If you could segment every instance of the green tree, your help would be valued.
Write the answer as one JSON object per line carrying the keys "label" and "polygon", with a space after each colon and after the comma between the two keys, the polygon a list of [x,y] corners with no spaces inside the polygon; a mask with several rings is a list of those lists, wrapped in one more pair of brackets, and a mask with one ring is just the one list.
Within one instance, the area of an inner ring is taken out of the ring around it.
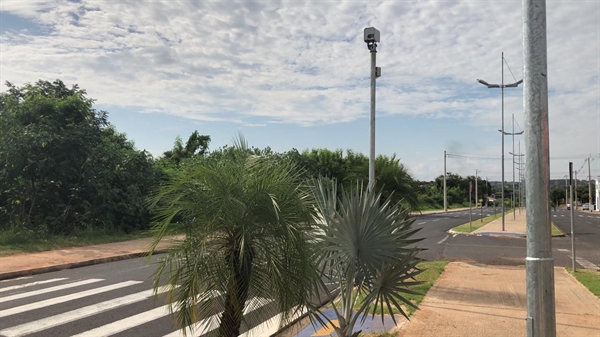
{"label": "green tree", "polygon": [[154,184],[154,167],[149,153],[136,151],[132,143],[110,126],[107,113],[93,109],[93,100],[85,96],[86,92],[75,85],[69,88],[60,80],[52,82],[44,81],[17,87],[7,81],[8,90],[0,95],[0,221],[0,228],[18,230],[25,228],[37,230],[41,234],[70,234],[89,227],[115,228],[126,230],[141,228],[148,224],[143,199]]}
{"label": "green tree", "polygon": [[[217,157],[209,157],[203,163],[183,166],[180,173],[163,185],[151,199],[151,205],[155,211],[157,223],[156,244],[173,230],[185,232],[185,238],[169,252],[159,265],[154,280],[155,290],[164,284],[171,287],[169,299],[173,310],[177,310],[177,322],[184,329],[201,319],[209,318],[217,312],[222,312],[215,321],[219,328],[213,331],[219,336],[237,337],[242,323],[255,324],[282,312],[285,317],[304,304],[308,305],[310,292],[316,277],[307,224],[310,219],[311,200],[309,187],[300,183],[300,176],[294,165],[265,156],[253,155],[241,136],[237,142]],[[173,223],[173,218],[180,218],[179,223]]]}
{"label": "green tree", "polygon": [[314,240],[321,246],[318,250],[321,272],[326,281],[334,286],[325,292],[329,295],[339,326],[334,329],[339,337],[357,336],[360,332],[353,332],[360,315],[365,319],[370,311],[374,315],[377,308],[381,308],[381,315],[385,312],[392,313],[392,306],[406,317],[400,303],[415,307],[415,305],[403,297],[403,293],[415,294],[407,287],[421,283],[413,278],[422,271],[415,269],[420,259],[415,256],[421,250],[413,246],[422,239],[414,239],[413,236],[419,229],[412,228],[413,219],[409,216],[408,209],[404,208],[398,203],[393,203],[391,197],[381,204],[382,195],[366,188],[358,184],[349,190],[344,190],[339,199],[335,182],[327,182],[320,179],[314,183],[313,190],[318,207],[316,219],[318,229]]}
{"label": "green tree", "polygon": [[183,160],[191,158],[195,156],[203,156],[207,152],[210,141],[210,136],[206,135],[200,135],[197,130],[190,135],[184,147],[181,137],[177,136],[175,141],[173,149],[165,152],[164,151],[163,158],[177,165]]}

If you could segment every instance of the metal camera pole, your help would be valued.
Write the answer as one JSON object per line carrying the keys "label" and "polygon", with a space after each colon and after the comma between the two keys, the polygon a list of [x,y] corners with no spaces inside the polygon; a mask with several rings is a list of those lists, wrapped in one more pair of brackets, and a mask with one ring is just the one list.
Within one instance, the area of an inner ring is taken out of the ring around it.
{"label": "metal camera pole", "polygon": [[376,67],[376,63],[377,43],[380,42],[380,31],[372,27],[364,28],[364,39],[371,54],[370,79],[370,89],[371,93],[370,108],[370,146],[369,169],[369,182],[368,189],[373,189],[375,182],[375,116],[376,94],[376,78],[381,77],[381,68]]}
{"label": "metal camera pole", "polygon": [[547,49],[546,36],[546,0],[523,0],[523,44],[524,100],[526,149],[525,154],[526,218],[526,238],[527,242],[526,277],[527,311],[526,323],[527,337],[556,337],[556,328],[554,276],[554,264],[551,247],[551,227],[549,193],[550,169],[548,115]]}

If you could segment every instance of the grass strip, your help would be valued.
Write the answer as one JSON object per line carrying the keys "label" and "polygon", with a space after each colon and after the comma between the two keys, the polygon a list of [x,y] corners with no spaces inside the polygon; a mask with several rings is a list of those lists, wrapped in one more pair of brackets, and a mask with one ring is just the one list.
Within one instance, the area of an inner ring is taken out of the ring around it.
{"label": "grass strip", "polygon": [[151,231],[141,231],[134,233],[127,233],[104,230],[86,230],[73,235],[67,236],[51,235],[53,236],[41,236],[29,231],[10,231],[0,232],[0,256],[7,256],[20,253],[28,253],[54,250],[71,247],[75,247],[132,240],[152,236]]}
{"label": "grass strip", "polygon": [[502,214],[503,213],[496,213],[496,214],[480,219],[472,221],[470,227],[468,222],[458,226],[451,229],[456,232],[466,233],[470,233],[499,218],[501,218]]}
{"label": "grass strip", "polygon": [[[451,229],[455,232],[466,233],[470,233],[476,230],[501,217],[502,213],[498,213],[478,220],[472,220],[470,227],[468,222],[464,224],[458,226]],[[551,236],[563,236],[564,234],[552,221],[551,226]]]}
{"label": "grass strip", "polygon": [[595,271],[591,270],[586,270],[578,269],[577,271],[573,272],[572,268],[566,267],[567,272],[574,276],[578,281],[592,292],[596,296],[600,298],[600,272]]}

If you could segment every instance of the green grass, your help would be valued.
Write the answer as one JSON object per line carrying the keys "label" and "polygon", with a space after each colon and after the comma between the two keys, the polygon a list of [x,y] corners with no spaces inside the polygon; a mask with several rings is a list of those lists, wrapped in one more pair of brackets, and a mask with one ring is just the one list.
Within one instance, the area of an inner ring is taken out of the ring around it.
{"label": "green grass", "polygon": [[566,267],[567,272],[574,276],[578,281],[592,292],[596,296],[600,298],[600,272],[589,270],[582,270],[580,269],[575,272],[573,272],[572,268]]}
{"label": "green grass", "polygon": [[451,229],[456,232],[466,233],[470,233],[499,218],[501,218],[502,214],[503,213],[498,213],[481,219],[472,221],[471,226],[470,228],[469,223],[466,223],[453,228]]}
{"label": "green grass", "polygon": [[389,332],[370,333],[365,334],[361,334],[360,336],[365,337],[398,337],[400,332],[401,331],[391,331]]}
{"label": "green grass", "polygon": [[[497,219],[501,217],[501,213],[497,213],[497,214],[486,217],[482,219],[477,220],[473,220],[470,227],[468,222],[459,226],[452,228],[453,231],[463,233],[470,233]],[[554,223],[551,223],[551,236],[560,236],[564,235]],[[505,214],[509,214],[508,210]]]}
{"label": "green grass", "polygon": [[551,235],[554,236],[563,236],[564,234],[552,221],[551,226],[552,224],[551,231]]}
{"label": "green grass", "polygon": [[[416,266],[420,269],[424,269],[425,271],[415,277],[419,281],[424,281],[424,283],[408,288],[420,294],[419,295],[407,294],[402,294],[406,299],[417,306],[421,302],[428,291],[439,277],[448,263],[448,261],[433,261],[429,262],[421,262]],[[410,316],[416,309],[406,305],[405,312]],[[362,299],[361,297],[355,307],[355,310],[359,310]],[[401,314],[396,308],[392,307],[393,313],[396,314]],[[377,307],[376,314],[381,315],[381,309]],[[389,314],[388,310],[384,308],[384,314]]]}
{"label": "green grass", "polygon": [[144,231],[128,234],[121,232],[116,232],[113,230],[90,229],[76,233],[70,236],[44,235],[30,231],[25,230],[15,231],[6,231],[0,232],[0,256],[6,256],[21,253],[39,252],[44,251],[60,249],[70,247],[75,247],[132,240],[144,237],[149,237],[153,234],[149,231]]}

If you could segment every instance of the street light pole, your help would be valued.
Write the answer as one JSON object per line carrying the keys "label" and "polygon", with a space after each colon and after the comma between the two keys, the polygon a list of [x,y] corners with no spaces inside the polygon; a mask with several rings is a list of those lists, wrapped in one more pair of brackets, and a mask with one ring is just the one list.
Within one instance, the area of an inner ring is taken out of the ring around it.
{"label": "street light pole", "polygon": [[518,87],[519,84],[523,82],[523,79],[513,83],[505,85],[504,82],[504,73],[503,69],[504,64],[503,51],[502,53],[501,65],[502,71],[502,81],[500,85],[496,84],[490,84],[484,80],[478,79],[477,81],[481,84],[485,85],[489,88],[501,88],[502,96],[502,127],[500,131],[502,135],[502,154],[501,158],[502,164],[501,195],[502,209],[502,231],[505,231],[505,219],[504,188],[504,138],[505,134],[504,129],[504,88],[513,87]]}
{"label": "street light pole", "polygon": [[376,66],[376,52],[377,43],[380,42],[380,32],[376,29],[372,27],[364,28],[364,39],[371,54],[371,63],[370,88],[371,92],[370,109],[370,146],[369,169],[369,183],[368,188],[373,189],[375,182],[375,115],[376,93],[376,78],[381,76],[381,69]]}
{"label": "street light pole", "polygon": [[447,175],[446,166],[446,160],[447,154],[446,156],[446,151],[444,151],[444,166],[443,185],[444,204],[444,212],[447,212],[448,210],[447,199],[447,192],[446,173]]}
{"label": "street light pole", "polygon": [[588,156],[588,205],[589,205],[588,209],[591,213],[593,210],[592,202],[591,183],[591,163],[590,165],[591,158],[591,154],[589,158]]}
{"label": "street light pole", "polygon": [[550,173],[548,106],[546,8],[546,0],[523,0],[523,63],[524,85],[523,105],[525,114],[526,158],[525,164],[526,208],[526,236],[527,246],[526,269],[526,284],[527,304],[526,333],[527,337],[556,337],[556,323],[554,277],[554,261],[552,255],[549,191]]}
{"label": "street light pole", "polygon": [[[515,191],[515,184],[514,186],[515,180],[515,175],[514,177],[515,171],[515,164],[517,164],[514,159],[515,155],[519,157],[519,163],[520,161],[520,157],[525,155],[519,154],[515,154],[514,151],[514,137],[515,133],[514,132],[512,133],[513,137],[513,152],[509,152],[513,157],[513,162],[512,160],[513,168],[513,178],[512,199],[513,215],[513,219],[516,219],[516,213],[514,195],[515,197],[514,189]],[[522,134],[524,132],[522,132],[518,134]],[[514,126],[514,124],[513,124],[513,128]],[[519,168],[520,170],[520,165]],[[514,115],[513,116],[514,119]]]}

